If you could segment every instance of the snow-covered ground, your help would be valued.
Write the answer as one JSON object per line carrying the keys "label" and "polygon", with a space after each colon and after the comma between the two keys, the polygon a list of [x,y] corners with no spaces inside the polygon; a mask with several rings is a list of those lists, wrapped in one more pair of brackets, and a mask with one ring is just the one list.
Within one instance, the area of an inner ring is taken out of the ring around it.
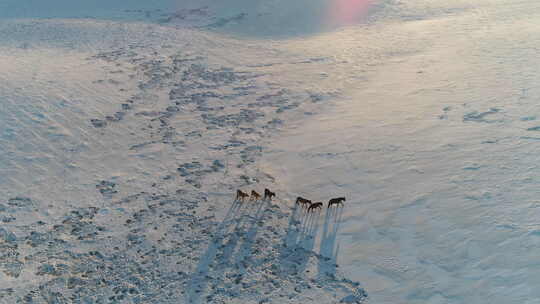
{"label": "snow-covered ground", "polygon": [[[199,28],[201,23],[215,24],[220,18],[207,15],[205,9],[181,9],[159,15],[172,20],[156,21],[150,12],[129,7],[125,10],[100,16],[98,10],[86,12],[93,17],[68,19],[45,15],[43,19],[21,13],[23,18],[5,18],[0,23],[1,158],[0,247],[0,303],[277,303],[285,300],[292,303],[319,302],[362,302],[367,297],[360,284],[343,277],[332,260],[311,247],[318,221],[280,196],[273,202],[233,203],[236,188],[263,190],[265,186],[280,191],[274,179],[255,165],[267,142],[291,120],[303,119],[304,112],[314,113],[318,106],[310,101],[328,97],[326,91],[301,85],[309,80],[286,72],[290,69],[331,61],[327,58],[313,58],[279,49],[270,42],[247,41],[224,37]],[[326,225],[337,224],[339,214],[328,215]],[[194,18],[180,24],[168,24],[184,15]],[[139,16],[126,20],[126,14],[133,12]],[[83,16],[70,10],[68,16]]]}
{"label": "snow-covered ground", "polygon": [[[382,49],[383,63],[373,68],[366,68],[367,78],[345,84],[343,92],[348,99],[331,110],[286,131],[273,145],[273,152],[265,154],[265,165],[272,166],[272,173],[292,192],[321,197],[330,197],[344,194],[349,198],[337,239],[340,249],[337,261],[351,278],[362,280],[373,301],[379,303],[539,303],[540,294],[535,286],[539,283],[537,258],[539,223],[538,219],[539,169],[537,162],[539,97],[540,93],[537,85],[539,61],[537,55],[540,16],[537,2],[484,1],[466,9],[448,9],[440,16],[420,16],[408,22],[375,25],[376,32],[353,27],[329,37],[366,37],[369,47]],[[335,39],[340,42],[332,50],[337,58],[356,62],[364,56],[355,57],[358,41]]]}
{"label": "snow-covered ground", "polygon": [[[363,302],[382,303],[536,303],[540,301],[535,251],[540,241],[535,194],[539,192],[535,149],[538,142],[537,59],[540,5],[534,1],[356,1],[159,1],[94,1],[82,4],[64,0],[40,1],[4,0],[0,6],[0,303],[303,303]],[[318,201],[346,195],[345,207],[308,215],[293,204],[298,195]],[[275,202],[233,203],[235,189],[262,191],[266,186],[279,193]]]}

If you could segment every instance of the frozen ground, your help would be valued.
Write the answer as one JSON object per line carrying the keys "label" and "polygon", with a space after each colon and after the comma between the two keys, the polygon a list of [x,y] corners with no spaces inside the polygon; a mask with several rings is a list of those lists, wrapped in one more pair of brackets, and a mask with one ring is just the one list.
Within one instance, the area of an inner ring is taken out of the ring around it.
{"label": "frozen ground", "polygon": [[[536,2],[483,1],[470,8],[447,8],[442,15],[420,15],[410,22],[380,25],[371,36],[369,30],[352,28],[342,31],[341,37],[364,37],[371,48],[380,48],[393,54],[383,57],[383,63],[367,71],[366,81],[350,81],[341,92],[350,99],[331,110],[286,131],[272,146],[275,151],[265,154],[263,165],[272,166],[271,174],[287,186],[289,191],[308,195],[329,197],[344,194],[350,198],[336,242],[339,246],[338,262],[351,278],[362,280],[374,303],[539,303],[540,299],[536,286],[540,280],[536,258],[539,243],[538,198],[539,189],[537,156],[538,144],[538,59],[535,53],[538,46],[538,6]],[[357,41],[342,40],[332,51],[337,58],[356,62]],[[322,49],[308,45],[305,49]],[[373,36],[387,38],[382,42]]]}
{"label": "frozen ground", "polygon": [[[372,303],[539,303],[536,251],[538,246],[536,146],[538,142],[536,70],[540,5],[533,1],[372,1],[281,1],[187,2],[164,1],[152,6],[146,2],[100,1],[77,5],[70,1],[4,1],[0,5],[0,106],[0,303],[327,303],[365,301],[366,290]],[[348,198],[345,208],[308,216],[291,203],[297,195],[323,200],[344,194]],[[279,197],[273,203],[233,204],[235,188],[263,190],[266,186],[278,191]]]}
{"label": "frozen ground", "polygon": [[[290,120],[312,115],[317,109],[316,101],[331,97],[333,93],[307,85],[308,77],[303,80],[285,71],[324,62],[331,64],[330,58],[312,58],[273,47],[272,43],[239,41],[196,29],[174,28],[136,19],[126,21],[107,16],[101,18],[67,19],[47,19],[7,18],[0,22],[1,143],[0,262],[0,303],[248,303],[363,302],[367,295],[359,284],[343,277],[334,261],[313,248],[318,221],[281,197],[272,202],[234,204],[233,199],[237,187],[281,190],[278,182],[255,164],[270,140]],[[338,223],[340,213],[328,213],[324,224],[329,228]],[[183,12],[201,19],[207,18],[196,11]]]}

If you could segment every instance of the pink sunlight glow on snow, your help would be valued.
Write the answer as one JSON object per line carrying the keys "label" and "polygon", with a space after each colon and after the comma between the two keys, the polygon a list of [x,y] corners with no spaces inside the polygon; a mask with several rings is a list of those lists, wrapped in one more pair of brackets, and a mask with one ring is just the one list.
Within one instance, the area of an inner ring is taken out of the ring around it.
{"label": "pink sunlight glow on snow", "polygon": [[350,25],[358,22],[360,18],[366,15],[370,4],[372,0],[331,0],[330,8],[329,12],[328,21],[330,24],[337,25]]}

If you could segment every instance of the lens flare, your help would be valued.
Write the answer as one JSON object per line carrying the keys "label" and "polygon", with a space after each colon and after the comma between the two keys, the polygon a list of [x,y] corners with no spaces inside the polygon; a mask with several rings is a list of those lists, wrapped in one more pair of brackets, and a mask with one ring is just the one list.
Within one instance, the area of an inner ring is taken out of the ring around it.
{"label": "lens flare", "polygon": [[336,26],[341,26],[354,24],[358,22],[361,18],[367,15],[368,10],[372,0],[330,0],[331,3],[329,11],[328,20],[329,24]]}

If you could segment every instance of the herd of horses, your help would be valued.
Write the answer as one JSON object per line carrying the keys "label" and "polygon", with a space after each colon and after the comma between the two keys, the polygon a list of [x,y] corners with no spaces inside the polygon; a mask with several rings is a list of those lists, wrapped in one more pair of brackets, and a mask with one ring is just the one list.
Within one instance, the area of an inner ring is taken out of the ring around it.
{"label": "herd of horses", "polygon": [[[320,210],[323,206],[323,202],[312,202],[311,200],[300,197],[297,197],[295,204],[299,205],[303,208],[307,208],[307,212],[312,212],[316,210],[316,209]],[[254,190],[251,191],[251,195],[241,190],[237,190],[235,201],[244,202],[248,197],[250,201],[256,201],[261,200],[261,194],[260,194]],[[345,197],[340,197],[336,198],[331,198],[328,202],[327,208],[329,208],[333,205],[339,206],[340,205],[344,206]],[[270,191],[269,189],[265,188],[264,193],[264,200],[272,200],[272,198],[276,196],[275,192]]]}

